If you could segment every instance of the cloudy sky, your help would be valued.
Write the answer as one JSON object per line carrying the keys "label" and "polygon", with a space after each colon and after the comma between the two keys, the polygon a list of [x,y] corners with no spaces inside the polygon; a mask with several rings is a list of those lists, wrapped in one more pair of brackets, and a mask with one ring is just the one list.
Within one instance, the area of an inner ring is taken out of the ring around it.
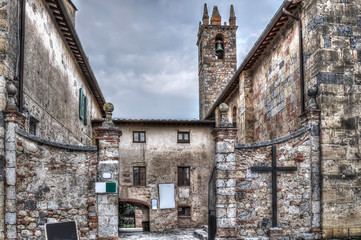
{"label": "cloudy sky", "polygon": [[196,42],[199,22],[202,18],[204,3],[207,3],[210,17],[214,5],[217,5],[222,17],[222,22],[228,21],[230,4],[234,4],[238,27],[237,34],[238,67],[284,0],[259,0],[255,1],[247,0],[160,0],[72,0],[78,9],[76,21],[76,28],[81,41],[106,100],[111,102],[115,105],[114,117],[121,118],[182,119],[198,119],[198,74],[197,67],[198,59]]}

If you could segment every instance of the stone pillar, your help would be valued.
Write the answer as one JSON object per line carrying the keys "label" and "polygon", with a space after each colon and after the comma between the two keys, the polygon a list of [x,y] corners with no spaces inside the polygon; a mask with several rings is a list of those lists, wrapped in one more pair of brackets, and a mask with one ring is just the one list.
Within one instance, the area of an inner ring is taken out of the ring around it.
{"label": "stone pillar", "polygon": [[[121,134],[120,129],[116,128],[111,120],[111,113],[113,110],[113,105],[107,102],[104,106],[107,116],[106,120],[100,128],[96,128],[95,131],[98,141],[99,152],[98,173],[97,182],[116,182],[118,189],[119,177],[119,142]],[[114,194],[104,193],[98,193],[97,196],[98,222],[98,240],[113,240],[119,239],[118,234],[119,211],[118,190]],[[105,176],[104,173],[107,175],[111,176]]]}
{"label": "stone pillar", "polygon": [[228,122],[227,117],[228,107],[226,104],[222,103],[219,108],[221,113],[221,121],[213,133],[215,137],[216,147],[216,154],[215,159],[216,163],[216,213],[217,223],[216,221],[217,230],[216,239],[221,239],[225,238],[230,239],[236,239],[236,200],[235,196],[236,192],[236,162],[235,145],[237,129],[232,127],[232,123]]}
{"label": "stone pillar", "polygon": [[321,112],[317,105],[316,100],[316,96],[318,91],[317,87],[313,87],[308,90],[309,101],[306,112],[302,115],[302,122],[304,126],[309,126],[311,133],[310,135],[311,151],[310,155],[311,159],[311,183],[312,187],[311,204],[311,211],[312,225],[311,231],[314,235],[315,239],[321,239],[322,235],[321,222],[321,187],[320,174],[321,170],[320,155],[320,116]]}
{"label": "stone pillar", "polygon": [[23,116],[15,110],[6,110],[5,113],[6,130],[5,131],[5,174],[6,176],[5,181],[5,185],[4,189],[6,198],[5,205],[5,225],[6,239],[10,240],[13,239],[17,239],[17,228],[16,199],[16,128],[24,129],[25,117]]}

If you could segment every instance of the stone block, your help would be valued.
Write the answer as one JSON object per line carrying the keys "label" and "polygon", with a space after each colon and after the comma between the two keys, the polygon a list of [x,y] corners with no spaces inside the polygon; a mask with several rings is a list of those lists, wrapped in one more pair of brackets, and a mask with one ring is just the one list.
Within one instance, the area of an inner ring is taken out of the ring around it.
{"label": "stone block", "polygon": [[351,37],[352,35],[352,26],[346,25],[341,25],[337,27],[338,35],[341,36],[346,36]]}
{"label": "stone block", "polygon": [[223,142],[217,142],[216,145],[216,153],[233,153],[234,151],[234,145],[233,143]]}
{"label": "stone block", "polygon": [[16,224],[16,218],[17,220],[16,216],[16,213],[5,213],[5,224],[11,225]]}
{"label": "stone block", "polygon": [[8,239],[15,239],[17,238],[17,234],[16,225],[7,225],[6,228],[7,232],[6,230],[6,235]]}
{"label": "stone block", "polygon": [[6,183],[11,186],[15,186],[16,182],[16,175],[15,168],[6,168]]}
{"label": "stone block", "polygon": [[324,17],[321,15],[316,15],[307,26],[308,32],[309,32],[314,29],[317,25],[321,25],[324,24]]}
{"label": "stone block", "polygon": [[6,198],[10,200],[16,200],[16,195],[15,186],[8,186],[6,189]]}
{"label": "stone block", "polygon": [[99,237],[118,237],[118,226],[100,226],[98,227]]}

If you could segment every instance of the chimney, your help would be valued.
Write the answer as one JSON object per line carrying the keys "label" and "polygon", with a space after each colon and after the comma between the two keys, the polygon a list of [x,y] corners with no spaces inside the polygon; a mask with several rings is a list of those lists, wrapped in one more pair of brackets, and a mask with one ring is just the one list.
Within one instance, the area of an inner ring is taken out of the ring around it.
{"label": "chimney", "polygon": [[73,25],[75,28],[75,17],[77,9],[73,3],[72,0],[65,0],[63,1],[66,8],[67,9],[67,13],[70,18]]}
{"label": "chimney", "polygon": [[216,6],[214,6],[211,19],[211,25],[221,25],[221,15],[219,14],[218,7]]}
{"label": "chimney", "polygon": [[232,5],[231,4],[230,11],[230,15],[229,22],[230,26],[236,26],[236,18],[234,10],[234,6]]}

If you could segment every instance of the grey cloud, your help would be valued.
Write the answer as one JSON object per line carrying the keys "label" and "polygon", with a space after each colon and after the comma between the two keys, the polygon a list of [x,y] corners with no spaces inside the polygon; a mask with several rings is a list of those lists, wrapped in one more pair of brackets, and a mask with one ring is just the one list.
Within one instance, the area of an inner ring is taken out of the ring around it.
{"label": "grey cloud", "polygon": [[[77,14],[77,30],[101,88],[107,101],[111,101],[115,106],[115,116],[125,118],[198,118],[198,52],[196,44],[197,39],[198,23],[202,17],[204,1],[188,0],[73,0],[79,10]],[[220,0],[207,1],[209,14],[211,14],[213,5],[218,5],[223,21],[228,21],[230,4],[234,3],[239,27],[237,34],[238,52],[241,57],[245,56],[283,0],[236,1]],[[242,59],[238,59],[239,65]]]}

